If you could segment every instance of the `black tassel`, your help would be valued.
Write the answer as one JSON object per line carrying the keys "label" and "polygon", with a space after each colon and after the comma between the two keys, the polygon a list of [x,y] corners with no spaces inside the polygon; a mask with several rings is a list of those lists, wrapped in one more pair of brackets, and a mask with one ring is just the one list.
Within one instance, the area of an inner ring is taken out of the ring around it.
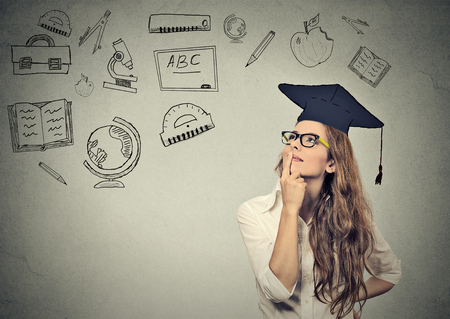
{"label": "black tassel", "polygon": [[382,172],[382,152],[383,134],[383,127],[381,127],[381,136],[380,153],[380,159],[379,172],[375,180],[375,185],[381,185],[382,177],[383,173]]}
{"label": "black tassel", "polygon": [[379,172],[375,180],[375,185],[381,185],[382,177],[383,173],[382,172],[382,165],[379,165]]}

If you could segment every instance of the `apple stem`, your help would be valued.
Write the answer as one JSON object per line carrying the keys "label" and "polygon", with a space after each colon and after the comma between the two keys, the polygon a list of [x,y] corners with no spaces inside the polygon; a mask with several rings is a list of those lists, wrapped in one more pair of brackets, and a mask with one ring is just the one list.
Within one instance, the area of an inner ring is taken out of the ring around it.
{"label": "apple stem", "polygon": [[308,22],[306,21],[304,21],[304,26],[306,35],[307,34],[309,34],[308,27]]}

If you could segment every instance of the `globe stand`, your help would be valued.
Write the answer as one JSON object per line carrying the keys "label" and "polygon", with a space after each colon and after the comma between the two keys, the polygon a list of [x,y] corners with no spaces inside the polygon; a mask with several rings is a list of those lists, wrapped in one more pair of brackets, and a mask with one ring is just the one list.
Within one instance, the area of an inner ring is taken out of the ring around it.
{"label": "globe stand", "polygon": [[117,180],[109,179],[111,180],[105,180],[100,182],[93,186],[97,189],[102,188],[123,188],[125,187],[123,183]]}

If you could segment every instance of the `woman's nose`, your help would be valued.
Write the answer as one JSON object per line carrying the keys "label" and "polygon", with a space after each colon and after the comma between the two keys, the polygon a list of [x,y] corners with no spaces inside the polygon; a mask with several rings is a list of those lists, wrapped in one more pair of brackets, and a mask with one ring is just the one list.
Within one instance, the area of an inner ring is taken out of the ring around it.
{"label": "woman's nose", "polygon": [[299,150],[300,146],[301,146],[300,139],[298,138],[296,139],[292,142],[290,144],[291,148],[298,150]]}

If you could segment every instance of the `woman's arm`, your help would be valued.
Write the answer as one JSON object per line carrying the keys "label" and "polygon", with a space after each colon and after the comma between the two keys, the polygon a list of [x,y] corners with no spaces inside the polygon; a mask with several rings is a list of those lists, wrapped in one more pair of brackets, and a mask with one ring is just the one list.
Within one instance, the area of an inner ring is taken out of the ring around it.
{"label": "woman's arm", "polygon": [[389,282],[375,277],[371,277],[365,282],[367,290],[367,297],[365,294],[363,289],[362,288],[360,289],[358,301],[360,301],[378,296],[387,292],[393,288],[394,286],[395,285]]}
{"label": "woman's arm", "polygon": [[280,181],[282,192],[283,205],[276,239],[273,252],[269,263],[269,267],[278,279],[288,291],[292,291],[298,279],[300,267],[299,263],[298,244],[298,216],[303,200],[305,192],[306,184],[301,176],[299,172],[290,172],[292,152],[284,160],[283,172]]}
{"label": "woman's arm", "polygon": [[292,291],[298,279],[299,273],[299,269],[298,238],[298,213],[292,213],[283,207],[276,239],[273,252],[269,263],[269,267],[278,279],[288,291]]}

